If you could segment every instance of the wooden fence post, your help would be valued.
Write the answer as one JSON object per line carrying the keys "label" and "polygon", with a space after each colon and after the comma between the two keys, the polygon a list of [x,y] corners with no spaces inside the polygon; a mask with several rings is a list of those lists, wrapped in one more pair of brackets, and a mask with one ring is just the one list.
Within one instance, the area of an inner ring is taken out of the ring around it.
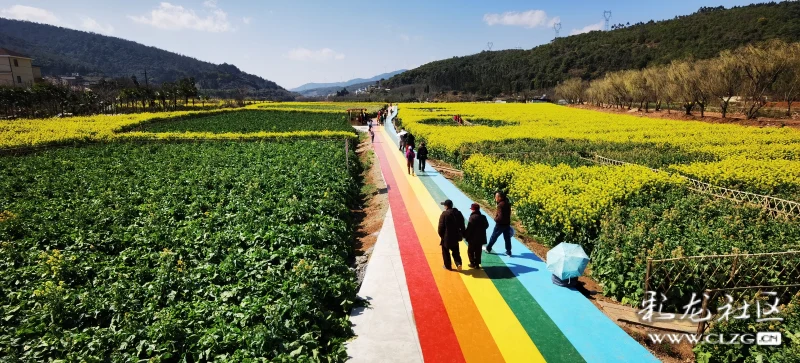
{"label": "wooden fence post", "polygon": [[[713,297],[710,294],[710,290],[705,290],[703,296],[703,300],[700,314],[701,318],[705,312],[708,308],[709,299],[710,301]],[[698,336],[703,335],[706,326],[706,322],[702,319],[698,323],[696,334]]]}
{"label": "wooden fence post", "polygon": [[347,138],[345,138],[344,141],[345,144],[344,147],[346,162],[346,168],[349,173],[349,143]]}
{"label": "wooden fence post", "polygon": [[650,286],[650,277],[652,265],[652,258],[648,257],[647,260],[646,269],[646,273],[644,287],[644,294],[646,295],[649,290]]}

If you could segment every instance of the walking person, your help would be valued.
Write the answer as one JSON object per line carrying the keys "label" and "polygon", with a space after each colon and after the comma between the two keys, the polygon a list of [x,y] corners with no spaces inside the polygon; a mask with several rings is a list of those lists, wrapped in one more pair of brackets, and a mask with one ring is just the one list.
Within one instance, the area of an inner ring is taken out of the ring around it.
{"label": "walking person", "polygon": [[443,268],[448,270],[452,270],[451,253],[453,262],[455,262],[457,269],[461,270],[462,264],[462,260],[460,254],[459,244],[464,234],[465,227],[464,218],[460,211],[453,207],[452,201],[448,199],[441,203],[445,209],[440,216],[438,227],[438,233],[440,237],[440,245],[442,248],[442,254],[444,263]]}
{"label": "walking person", "polygon": [[399,140],[399,150],[403,152],[407,151],[406,150],[406,136],[408,133],[403,129],[405,128],[401,128],[401,130],[398,134]]}
{"label": "walking person", "polygon": [[488,244],[486,248],[486,253],[491,253],[494,244],[502,233],[505,243],[506,255],[510,257],[512,255],[511,250],[511,208],[507,198],[502,192],[498,191],[495,195],[495,200],[497,204],[497,211],[494,219],[496,223]]}
{"label": "walking person", "polygon": [[428,156],[428,151],[425,142],[422,142],[420,148],[419,147],[417,151],[418,167],[420,172],[425,172],[426,161]]}
{"label": "walking person", "polygon": [[371,129],[369,129],[370,136],[371,138],[371,142],[374,143],[374,138],[375,134],[373,130]]}
{"label": "walking person", "polygon": [[411,145],[408,145],[407,148],[405,155],[407,162],[407,170],[409,175],[415,176],[414,167],[413,165],[415,156],[416,156],[414,151]]}
{"label": "walking person", "polygon": [[467,241],[468,249],[469,267],[480,269],[483,245],[487,244],[487,236],[486,232],[489,226],[488,219],[480,211],[480,207],[477,203],[473,203],[470,208],[471,212],[464,235],[465,240]]}
{"label": "walking person", "polygon": [[407,146],[411,146],[411,148],[415,148],[415,138],[412,133],[408,132],[406,136],[406,144]]}

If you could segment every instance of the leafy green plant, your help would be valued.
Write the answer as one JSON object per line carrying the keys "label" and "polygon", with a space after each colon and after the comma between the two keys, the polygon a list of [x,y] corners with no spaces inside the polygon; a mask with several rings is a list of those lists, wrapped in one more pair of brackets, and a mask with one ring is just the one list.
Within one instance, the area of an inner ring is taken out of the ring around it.
{"label": "leafy green plant", "polygon": [[172,119],[164,119],[141,126],[137,131],[156,132],[176,132],[249,133],[262,131],[269,132],[316,131],[353,131],[344,113],[305,112],[300,111],[243,110],[217,113],[210,115],[195,115],[191,117]]}
{"label": "leafy green plant", "polygon": [[151,360],[155,362],[272,360],[277,361],[344,361],[347,357],[342,343],[353,335],[346,315],[356,303],[357,282],[347,263],[354,229],[350,211],[358,201],[358,160],[351,154],[349,171],[345,164],[344,145],[339,141],[297,141],[281,143],[247,142],[210,142],[167,144],[118,143],[52,150],[23,157],[0,158],[4,177],[0,179],[0,291],[0,355],[10,361],[42,361],[57,360],[94,362]]}

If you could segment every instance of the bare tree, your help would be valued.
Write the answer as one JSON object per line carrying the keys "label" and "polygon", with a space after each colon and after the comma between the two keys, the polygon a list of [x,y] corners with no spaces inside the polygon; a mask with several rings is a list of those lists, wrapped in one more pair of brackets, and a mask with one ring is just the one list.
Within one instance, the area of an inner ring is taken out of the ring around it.
{"label": "bare tree", "polygon": [[605,78],[606,80],[610,98],[617,107],[622,108],[628,103],[629,110],[631,106],[629,102],[631,98],[625,83],[625,77],[623,72],[615,72],[606,74]]}
{"label": "bare tree", "polygon": [[787,116],[791,117],[791,105],[797,100],[800,95],[800,43],[795,43],[784,48],[784,56],[788,62],[786,70],[778,77],[774,85],[775,91],[782,100],[787,103]]}
{"label": "bare tree", "polygon": [[692,79],[690,83],[695,101],[700,108],[701,118],[704,117],[704,112],[712,97],[708,88],[704,87],[704,83],[702,82],[712,70],[708,62],[706,61],[697,61],[691,64],[692,68]]}
{"label": "bare tree", "polygon": [[712,99],[720,103],[721,114],[724,119],[726,117],[731,100],[740,93],[744,79],[743,70],[730,51],[723,51],[718,58],[711,59],[706,61],[705,73],[700,78],[700,82],[701,88],[705,89]]}
{"label": "bare tree", "polygon": [[780,40],[773,40],[759,45],[751,44],[738,49],[732,53],[742,67],[744,75],[743,93],[745,104],[744,111],[747,118],[751,119],[756,117],[759,111],[766,103],[766,96],[771,87],[788,67],[789,63],[784,51],[788,45]]}
{"label": "bare tree", "polygon": [[638,70],[630,70],[623,72],[623,77],[627,93],[631,103],[639,103],[638,111],[642,111],[643,105],[649,103],[651,92],[643,72]]}
{"label": "bare tree", "polygon": [[663,66],[655,66],[647,68],[643,71],[643,75],[647,83],[650,94],[649,96],[655,104],[655,110],[660,111],[662,103],[667,103],[667,107],[671,101],[668,89],[667,67]]}
{"label": "bare tree", "polygon": [[556,86],[555,91],[557,95],[572,104],[582,104],[586,97],[587,83],[578,78],[571,78]]}
{"label": "bare tree", "polygon": [[673,61],[668,68],[667,75],[669,83],[668,91],[673,99],[681,103],[685,111],[686,115],[690,115],[697,102],[697,97],[696,88],[697,78],[695,73],[695,69],[691,61]]}

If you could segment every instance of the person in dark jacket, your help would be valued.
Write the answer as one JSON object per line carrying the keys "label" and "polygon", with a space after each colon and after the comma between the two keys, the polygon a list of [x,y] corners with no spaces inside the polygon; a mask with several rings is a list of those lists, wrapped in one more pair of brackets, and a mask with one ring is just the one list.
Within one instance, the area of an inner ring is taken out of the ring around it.
{"label": "person in dark jacket", "polygon": [[452,258],[455,262],[457,268],[460,270],[462,265],[462,260],[460,254],[459,244],[463,237],[465,228],[464,218],[461,212],[457,209],[453,207],[452,201],[448,199],[441,203],[445,209],[440,216],[438,227],[438,233],[441,239],[440,244],[442,248],[442,254],[444,263],[443,267],[448,270],[452,270],[451,259],[450,254],[452,254]]}
{"label": "person in dark jacket", "polygon": [[480,269],[482,250],[482,246],[487,243],[487,239],[486,230],[488,229],[489,225],[487,218],[480,211],[480,207],[477,203],[473,203],[470,208],[471,212],[464,235],[465,239],[468,244],[468,257],[470,262],[469,267]]}
{"label": "person in dark jacket", "polygon": [[502,233],[505,243],[506,255],[510,257],[512,255],[511,250],[511,207],[506,197],[502,192],[498,191],[495,195],[495,200],[497,204],[497,211],[494,219],[495,221],[495,226],[488,243],[486,250],[487,253],[491,253],[494,244]]}
{"label": "person in dark jacket", "polygon": [[412,133],[408,133],[406,136],[406,144],[407,146],[411,146],[412,149],[415,149],[415,138]]}
{"label": "person in dark jacket", "polygon": [[417,157],[419,166],[418,167],[420,172],[425,172],[425,166],[428,155],[428,151],[425,142],[422,142],[420,147],[418,148],[417,153]]}

